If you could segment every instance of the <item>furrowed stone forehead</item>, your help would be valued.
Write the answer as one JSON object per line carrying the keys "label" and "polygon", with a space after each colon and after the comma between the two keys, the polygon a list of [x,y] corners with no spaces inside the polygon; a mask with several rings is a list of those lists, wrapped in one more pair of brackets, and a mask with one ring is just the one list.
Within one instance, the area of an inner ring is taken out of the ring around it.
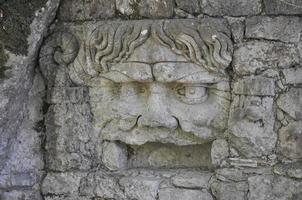
{"label": "furrowed stone forehead", "polygon": [[107,72],[110,71],[110,63],[118,63],[127,61],[144,62],[153,62],[175,61],[192,62],[211,73],[212,72],[223,75],[226,75],[226,69],[231,62],[232,44],[230,37],[229,31],[224,24],[213,22],[209,22],[206,20],[197,20],[143,20],[127,22],[113,21],[105,23],[93,24],[88,30],[84,46],[75,51],[79,51],[77,57],[70,67],[70,72],[74,81],[83,84],[85,81]]}
{"label": "furrowed stone forehead", "polygon": [[202,68],[198,65],[193,63],[187,62],[176,62],[168,61],[166,62],[160,62],[149,64],[151,63],[131,62],[121,63],[112,65],[109,72],[102,74],[102,77],[109,79],[115,82],[131,82],[135,81],[140,82],[151,82],[155,81],[167,83],[171,82],[188,83],[214,83],[228,79],[227,77],[223,77],[216,74],[210,73]]}

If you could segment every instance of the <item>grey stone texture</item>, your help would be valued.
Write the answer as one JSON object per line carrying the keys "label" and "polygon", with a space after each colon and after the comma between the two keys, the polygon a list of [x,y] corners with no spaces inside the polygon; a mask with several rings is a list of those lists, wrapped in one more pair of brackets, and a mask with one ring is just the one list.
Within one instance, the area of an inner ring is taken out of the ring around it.
{"label": "grey stone texture", "polygon": [[[19,14],[27,27],[16,28],[16,24],[10,22],[19,19],[17,15],[10,18],[10,14],[14,12],[13,1],[0,4],[0,199],[7,200],[219,200],[297,200],[302,198],[302,70],[301,9],[297,0],[253,0],[139,0],[50,0],[30,3],[23,8],[27,11]],[[6,26],[8,31],[30,30],[31,31],[1,36]],[[17,13],[22,9],[23,1],[15,6]],[[28,45],[22,44],[18,50],[19,41],[27,41]],[[12,42],[20,34],[25,36]]]}
{"label": "grey stone texture", "polygon": [[176,7],[188,13],[194,14],[199,13],[200,13],[201,7],[200,5],[201,1],[199,0],[189,0],[183,1],[185,0],[175,0]]}
{"label": "grey stone texture", "polygon": [[250,41],[245,43],[240,44],[236,50],[235,48],[234,54],[234,58],[233,65],[235,73],[242,76],[247,75],[258,74],[268,69],[289,68],[293,66],[299,65],[300,61],[300,55],[298,50],[295,45],[291,44],[286,44],[279,42],[257,41]]}
{"label": "grey stone texture", "polygon": [[231,28],[232,33],[232,37],[235,42],[238,43],[242,42],[244,38],[245,28],[245,18],[243,17],[226,17]]}
{"label": "grey stone texture", "polygon": [[204,200],[211,200],[213,199],[211,195],[206,191],[202,190],[202,191],[193,190],[185,189],[176,189],[164,188],[159,191],[159,200],[183,200],[181,199],[193,200],[197,199]]}
{"label": "grey stone texture", "polygon": [[[26,11],[22,12],[21,2],[1,2],[1,9],[5,8],[13,3],[18,4],[9,8],[13,11],[8,13],[8,9],[4,9],[10,17],[6,16],[4,21],[1,20],[1,34],[3,34],[3,26],[8,32],[9,38],[20,37],[18,40],[13,40],[12,44],[17,45],[17,50],[9,47],[9,41],[7,37],[1,37],[1,45],[6,43],[4,50],[7,57],[4,64],[1,62],[0,71],[4,74],[0,79],[0,183],[0,199],[14,200],[21,199],[29,200],[33,199],[37,200],[42,199],[39,187],[42,179],[44,166],[43,155],[41,148],[43,133],[39,126],[39,122],[43,118],[40,111],[43,102],[42,98],[45,93],[41,77],[35,70],[39,49],[43,42],[44,38],[47,34],[49,26],[56,16],[56,11],[59,5],[59,1],[55,0],[45,3],[45,1],[36,2],[32,1],[31,8],[24,6]],[[17,23],[14,18],[18,16],[21,23]],[[26,42],[21,45],[18,44],[20,39]],[[10,21],[11,26],[7,26],[7,21]],[[26,19],[26,15],[31,16]],[[21,27],[16,29],[16,25]],[[3,56],[1,51],[0,57]]]}
{"label": "grey stone texture", "polygon": [[261,13],[261,1],[259,0],[255,0],[251,1],[247,0],[202,0],[202,2],[201,6],[204,13],[213,16],[225,16],[223,15],[230,16],[243,16],[256,15]]}
{"label": "grey stone texture", "polygon": [[276,0],[264,0],[265,12],[266,14],[271,15],[298,15],[302,14],[302,4],[300,0],[288,0],[284,1]]}
{"label": "grey stone texture", "polygon": [[256,38],[260,39],[262,38],[270,40],[276,40],[284,42],[290,42],[297,43],[300,41],[302,29],[302,18],[298,17],[287,17],[283,16],[271,17],[263,16],[265,17],[259,16],[254,16],[256,17],[251,17],[246,20],[246,28],[245,32],[247,38]]}
{"label": "grey stone texture", "polygon": [[162,1],[154,0],[140,0],[138,4],[138,7],[139,15],[143,17],[154,18],[168,18],[173,16],[174,3],[173,0],[160,0]]}
{"label": "grey stone texture", "polygon": [[291,179],[283,177],[278,177],[270,175],[256,175],[258,176],[253,176],[248,178],[249,187],[250,191],[248,198],[252,200],[267,200],[267,199],[271,200],[276,199],[297,199],[301,198],[302,191],[301,182],[295,181]]}
{"label": "grey stone texture", "polygon": [[104,19],[111,18],[115,16],[115,1],[111,0],[62,0],[60,8],[58,14],[58,18],[63,21],[82,21],[87,20]]}

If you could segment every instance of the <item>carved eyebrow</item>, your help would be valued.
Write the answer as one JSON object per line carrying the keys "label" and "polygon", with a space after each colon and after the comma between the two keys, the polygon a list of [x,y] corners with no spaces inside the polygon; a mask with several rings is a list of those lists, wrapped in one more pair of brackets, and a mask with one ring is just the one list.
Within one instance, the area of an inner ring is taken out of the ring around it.
{"label": "carved eyebrow", "polygon": [[147,64],[143,63],[118,63],[113,65],[112,66],[109,72],[102,74],[103,77],[111,80],[115,82],[121,82],[119,83],[126,82],[135,82],[133,81],[142,82],[150,82],[154,80],[151,69],[151,66]]}
{"label": "carved eyebrow", "polygon": [[204,84],[211,83],[215,83],[223,81],[227,81],[227,79],[228,78],[219,76],[212,74],[207,73],[209,72],[200,71],[198,72],[194,72],[190,74],[184,76],[176,80],[175,81],[175,82],[184,83],[206,83]]}
{"label": "carved eyebrow", "polygon": [[153,73],[155,77],[156,80],[162,82],[170,82],[191,83],[216,83],[228,79],[227,77],[223,77],[214,73],[210,72],[206,70],[201,66],[194,63],[178,62],[167,62],[165,63],[156,63],[153,68]]}

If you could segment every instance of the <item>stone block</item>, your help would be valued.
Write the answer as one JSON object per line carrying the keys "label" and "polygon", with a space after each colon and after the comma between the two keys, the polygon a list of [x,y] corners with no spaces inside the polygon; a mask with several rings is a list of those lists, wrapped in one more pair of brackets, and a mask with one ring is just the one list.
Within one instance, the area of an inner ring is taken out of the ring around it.
{"label": "stone block", "polygon": [[292,42],[296,43],[299,42],[301,36],[302,28],[302,18],[296,17],[281,16],[277,17],[257,16],[253,17],[251,17],[246,20],[246,28],[245,32],[247,38],[252,38],[274,40],[278,40],[284,42]]}
{"label": "stone block", "polygon": [[288,126],[282,127],[279,131],[279,140],[278,147],[281,154],[286,157],[290,159],[302,159],[302,121],[297,121],[299,122],[292,122],[287,125]]}
{"label": "stone block", "polygon": [[80,21],[87,20],[100,19],[104,19],[112,17],[115,15],[115,1],[111,0],[63,0],[60,7],[59,11],[58,18],[63,21]]}
{"label": "stone block", "polygon": [[176,0],[175,3],[176,3],[176,7],[184,11],[192,14],[199,13],[200,11],[200,0]]}
{"label": "stone block", "polygon": [[157,178],[139,176],[141,177],[127,177],[120,179],[119,183],[123,188],[124,186],[125,195],[127,195],[129,200],[130,199],[149,200],[156,200],[158,192],[159,186],[161,180]]}
{"label": "stone block", "polygon": [[135,4],[135,0],[116,0],[116,8],[121,14],[126,15],[132,15],[135,11],[134,6]]}
{"label": "stone block", "polygon": [[[10,156],[8,160],[7,159],[4,167],[3,167],[1,172],[4,174],[20,174],[20,180],[16,182],[18,182],[22,180],[21,176],[27,176],[26,173],[34,172],[39,173],[39,170],[43,170],[44,164],[41,149],[41,137],[40,139],[41,134],[33,130],[26,127],[20,127],[21,131],[15,136],[14,140],[11,140],[10,147],[14,151],[10,152]],[[12,176],[12,179],[17,178],[18,180],[18,176]],[[23,180],[23,181],[28,182],[30,180]]]}
{"label": "stone block", "polygon": [[255,15],[260,14],[261,10],[261,1],[259,0],[252,0],[254,1],[246,0],[202,0],[202,6],[201,6],[204,13],[213,16],[225,16],[223,15],[230,16],[240,16]]}
{"label": "stone block", "polygon": [[0,188],[9,188],[16,187],[14,188],[21,187],[31,187],[39,183],[40,179],[40,178],[37,173],[24,173],[26,172],[22,173],[0,174]]}
{"label": "stone block", "polygon": [[210,193],[206,190],[190,190],[186,189],[170,188],[164,188],[159,190],[159,200],[185,200],[183,199],[190,200],[211,200],[213,199]]}
{"label": "stone block", "polygon": [[160,0],[162,1],[156,0],[141,0],[138,5],[139,15],[143,17],[154,18],[168,18],[173,16],[174,4],[173,0]]}
{"label": "stone block", "polygon": [[274,96],[275,94],[275,84],[274,79],[260,76],[249,76],[241,79],[239,79],[234,82],[233,89],[233,93],[236,94],[248,95],[263,96]]}
{"label": "stone block", "polygon": [[248,184],[245,182],[225,182],[217,180],[215,180],[211,182],[211,190],[213,194],[217,199],[222,200],[244,200],[248,192]]}
{"label": "stone block", "polygon": [[234,96],[230,111],[229,126],[229,141],[231,146],[238,150],[239,154],[247,157],[248,158],[265,155],[269,155],[273,150],[275,146],[277,139],[277,135],[274,131],[275,116],[274,111],[274,101],[272,97],[266,97],[246,96],[242,95],[238,96]]}
{"label": "stone block", "polygon": [[28,190],[10,190],[12,191],[7,191],[2,194],[0,194],[0,199],[3,200],[36,200],[42,200],[43,198],[41,196],[40,191]]}
{"label": "stone block", "polygon": [[286,164],[281,163],[274,166],[273,171],[276,174],[284,176],[288,176],[292,178],[298,179],[302,179],[302,161],[297,161],[299,162],[295,162]]}
{"label": "stone block", "polygon": [[127,167],[127,149],[126,145],[115,143],[117,142],[104,142],[103,145],[103,150],[102,161],[105,166],[110,170],[119,170],[126,169]]}
{"label": "stone block", "polygon": [[251,200],[274,200],[293,199],[297,200],[301,199],[302,191],[302,183],[285,177],[280,176],[266,175],[256,175],[258,176],[253,176],[248,178],[249,190],[248,199]]}
{"label": "stone block", "polygon": [[92,197],[101,197],[111,199],[124,199],[124,196],[122,191],[121,191],[116,179],[102,172],[98,171],[98,172],[91,173],[87,176],[83,177],[80,182],[79,192],[80,196],[86,196],[91,198]]}
{"label": "stone block", "polygon": [[227,19],[229,23],[231,28],[232,36],[235,42],[237,43],[242,42],[243,38],[244,38],[245,26],[245,18],[243,17],[227,17]]}
{"label": "stone block", "polygon": [[281,0],[283,1],[277,0],[264,0],[265,13],[271,15],[298,15],[302,14],[302,2],[299,0]]}
{"label": "stone block", "polygon": [[[50,196],[45,196],[44,199],[47,200],[91,200],[91,198],[87,197],[80,197],[76,195],[68,196],[59,196],[61,195],[57,196],[52,195]],[[92,200],[105,200],[101,198],[102,199],[98,199],[96,198]]]}
{"label": "stone block", "polygon": [[282,72],[284,79],[284,83],[286,84],[295,85],[302,84],[302,67],[297,67],[295,68],[283,69]]}
{"label": "stone block", "polygon": [[208,184],[210,179],[213,174],[212,173],[204,172],[186,172],[178,174],[171,178],[171,181],[174,186],[184,188],[197,188],[202,189],[200,188],[208,189]]}
{"label": "stone block", "polygon": [[85,177],[87,173],[79,173],[67,172],[65,173],[48,173],[44,180],[43,179],[42,187],[42,193],[45,195],[72,195],[70,194],[76,195],[78,192],[81,178]]}
{"label": "stone block", "polygon": [[297,48],[293,45],[276,42],[252,41],[240,44],[234,52],[234,56],[233,65],[235,73],[242,75],[248,75],[252,74],[259,73],[267,69],[286,68],[297,65],[300,61],[300,56]]}
{"label": "stone block", "polygon": [[211,151],[211,159],[213,166],[218,167],[223,164],[223,162],[229,155],[229,146],[227,141],[223,139],[218,139],[214,141],[213,140]]}
{"label": "stone block", "polygon": [[289,91],[286,92],[281,94],[277,100],[277,104],[279,108],[289,115],[291,117],[296,120],[302,120],[302,88],[290,88]]}
{"label": "stone block", "polygon": [[215,171],[215,174],[216,178],[222,181],[231,181],[238,182],[247,180],[248,175],[243,172],[243,170],[236,168],[220,168]]}
{"label": "stone block", "polygon": [[45,157],[48,168],[57,171],[65,171],[69,169],[90,169],[102,160],[100,159],[101,147],[101,141],[96,139],[97,136],[92,127],[92,118],[89,105],[87,104],[74,104],[68,103],[66,104],[56,104],[49,107],[45,120],[46,130],[46,153]]}

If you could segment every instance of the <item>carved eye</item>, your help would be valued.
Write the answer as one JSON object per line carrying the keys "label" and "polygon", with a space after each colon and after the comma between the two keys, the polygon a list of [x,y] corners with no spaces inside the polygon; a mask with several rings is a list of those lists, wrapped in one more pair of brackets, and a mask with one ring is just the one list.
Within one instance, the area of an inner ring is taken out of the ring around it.
{"label": "carved eye", "polygon": [[184,102],[190,104],[198,104],[204,102],[207,98],[208,96],[207,89],[205,86],[194,84],[190,84],[192,85],[184,85],[177,87],[176,91],[179,98]]}

